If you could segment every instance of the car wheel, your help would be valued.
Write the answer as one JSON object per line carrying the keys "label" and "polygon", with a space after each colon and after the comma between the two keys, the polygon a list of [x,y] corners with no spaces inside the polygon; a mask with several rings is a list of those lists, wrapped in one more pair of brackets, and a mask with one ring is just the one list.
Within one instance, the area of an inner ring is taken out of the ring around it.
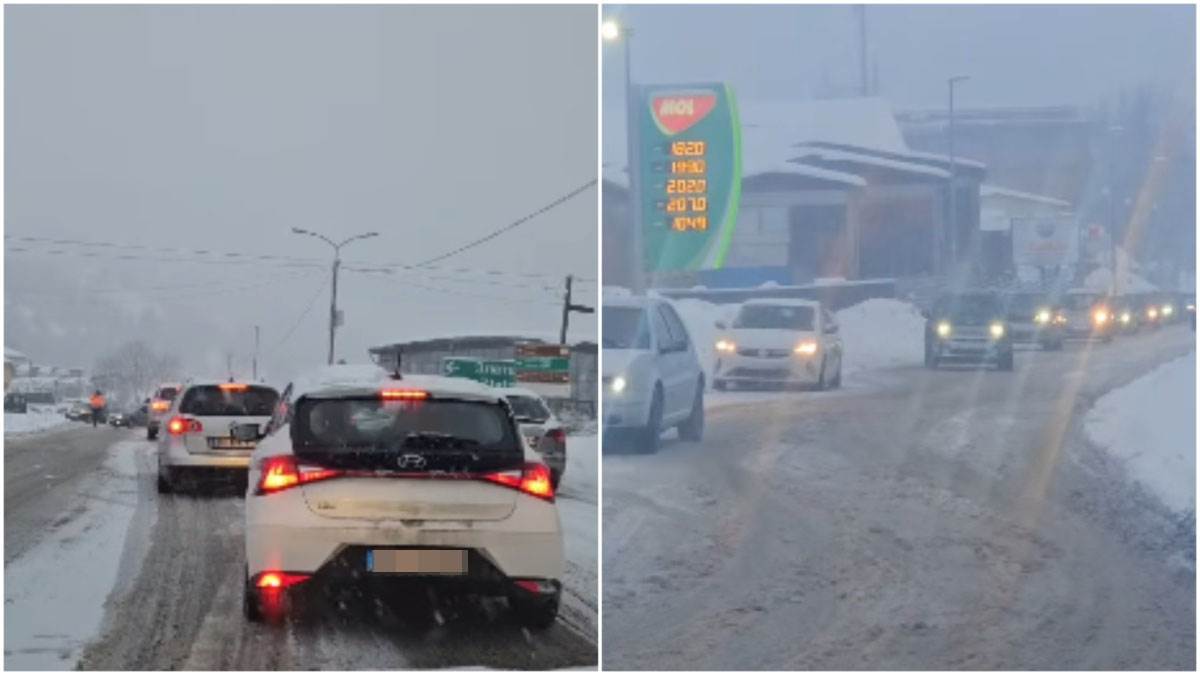
{"label": "car wheel", "polygon": [[659,450],[663,409],[663,397],[661,387],[656,384],[646,425],[640,435],[640,451],[645,454],[654,454]]}
{"label": "car wheel", "polygon": [[703,393],[704,389],[702,378],[698,383],[691,412],[686,420],[677,427],[681,439],[690,442],[700,442],[703,436],[704,422]]}
{"label": "car wheel", "polygon": [[818,391],[827,389],[828,385],[826,379],[826,360],[823,356],[820,368],[818,380],[816,384],[816,388]]}
{"label": "car wheel", "polygon": [[260,623],[264,621],[264,616],[261,603],[257,589],[251,586],[248,574],[248,570],[245,570],[244,577],[243,614],[245,619],[250,622],[255,623]]}
{"label": "car wheel", "polygon": [[173,492],[173,485],[169,479],[161,473],[157,473],[157,492],[160,494],[169,494]]}
{"label": "car wheel", "polygon": [[157,436],[157,430],[149,427],[147,429],[147,440],[155,440]]}
{"label": "car wheel", "polygon": [[840,358],[839,358],[836,372],[834,378],[831,382],[831,388],[840,388],[842,383],[842,362]]}
{"label": "car wheel", "polygon": [[561,472],[557,470],[551,470],[551,485],[553,490],[557,491],[561,478]]}
{"label": "car wheel", "polygon": [[561,589],[551,594],[539,597],[529,597],[529,594],[510,596],[510,605],[519,623],[526,627],[536,629],[546,629],[553,625],[557,618],[560,603]]}

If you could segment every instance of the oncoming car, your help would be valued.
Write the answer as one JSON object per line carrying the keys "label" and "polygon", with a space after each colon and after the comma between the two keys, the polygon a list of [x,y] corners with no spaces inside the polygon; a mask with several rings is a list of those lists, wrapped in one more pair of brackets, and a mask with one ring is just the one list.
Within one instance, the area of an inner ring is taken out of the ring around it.
{"label": "oncoming car", "polygon": [[628,296],[605,298],[603,307],[602,364],[602,393],[605,434],[610,438],[631,435],[635,449],[648,453],[657,452],[662,432],[677,427],[681,440],[700,441],[703,434],[705,377],[699,363],[695,347],[683,323],[670,303],[657,298]]}
{"label": "oncoming car", "polygon": [[1004,305],[999,296],[990,293],[977,292],[946,296],[938,299],[927,315],[925,334],[925,366],[936,369],[941,362],[960,360],[994,362],[999,370],[1011,371],[1014,367],[1013,346],[1008,327]]}
{"label": "oncoming car", "polygon": [[184,387],[169,409],[163,425],[163,433],[158,442],[158,492],[171,493],[180,483],[191,483],[198,478],[242,478],[248,468],[251,454],[256,446],[255,440],[237,437],[233,430],[240,425],[267,425],[278,398],[278,392],[269,386],[231,382],[191,382]]}
{"label": "oncoming car", "polygon": [[822,389],[840,386],[842,374],[842,344],[835,318],[815,300],[759,299],[742,303],[730,327],[719,321],[716,327],[723,332],[715,345],[716,355],[713,373],[713,388],[723,390],[729,384],[752,383],[803,384]]}
{"label": "oncoming car", "polygon": [[1066,318],[1066,335],[1071,338],[1098,339],[1106,342],[1111,341],[1117,329],[1117,323],[1114,319],[1110,298],[1103,293],[1082,289],[1070,290],[1065,296],[1063,303],[1063,312]]}
{"label": "oncoming car", "polygon": [[[286,388],[252,460],[246,502],[244,615],[249,621],[281,620],[297,600],[321,590],[328,595],[376,598],[399,597],[402,603],[416,604],[433,590],[505,597],[523,625],[544,628],[556,621],[564,563],[562,533],[549,469],[523,441],[508,407],[494,389],[468,380],[426,376],[397,376],[372,366],[331,366]],[[244,438],[255,438],[256,428],[237,429]]]}
{"label": "oncoming car", "polygon": [[1042,294],[1025,292],[1011,294],[1006,299],[1008,309],[1007,318],[1012,341],[1016,343],[1038,344],[1043,350],[1057,350],[1063,347],[1067,321],[1065,314],[1050,298]]}
{"label": "oncoming car", "polygon": [[550,409],[546,402],[535,392],[525,388],[514,387],[496,389],[509,404],[522,434],[531,447],[540,455],[551,471],[552,485],[556,490],[565,470],[566,460],[566,433],[562,424]]}

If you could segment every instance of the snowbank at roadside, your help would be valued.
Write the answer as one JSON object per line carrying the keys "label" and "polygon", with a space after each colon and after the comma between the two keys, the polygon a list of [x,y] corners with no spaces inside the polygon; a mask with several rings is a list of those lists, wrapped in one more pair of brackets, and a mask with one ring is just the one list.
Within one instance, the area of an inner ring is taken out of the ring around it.
{"label": "snowbank at roadside", "polygon": [[1177,512],[1193,511],[1195,502],[1196,450],[1196,357],[1194,352],[1186,356],[1170,361],[1123,387],[1109,392],[1098,400],[1085,419],[1086,431],[1091,441],[1124,462],[1130,477],[1155,494],[1170,509]]}
{"label": "snowbank at roadside", "polygon": [[[598,540],[598,479],[598,440],[596,434],[567,436],[567,463],[557,495],[557,502],[562,523],[567,570],[564,581],[568,589],[582,600],[585,607],[571,607],[575,616],[589,623],[594,635],[597,620],[598,572],[597,544]],[[564,596],[564,604],[571,602],[570,596]]]}
{"label": "snowbank at roadside", "polygon": [[88,493],[86,505],[75,517],[51,530],[43,541],[5,566],[4,666],[6,670],[69,670],[74,668],[84,646],[99,630],[103,616],[103,606],[115,583],[127,533],[137,502],[137,476],[136,453],[145,449],[142,442],[121,442],[110,448],[111,455],[97,475]]}
{"label": "snowbank at roadside", "polygon": [[864,371],[909,366],[918,366],[923,364],[925,319],[913,304],[893,299],[870,299],[836,312],[844,350],[844,376]]}
{"label": "snowbank at roadside", "polygon": [[4,413],[4,435],[23,434],[47,430],[52,428],[70,423],[61,413],[51,410],[37,410],[31,409],[26,413]]}

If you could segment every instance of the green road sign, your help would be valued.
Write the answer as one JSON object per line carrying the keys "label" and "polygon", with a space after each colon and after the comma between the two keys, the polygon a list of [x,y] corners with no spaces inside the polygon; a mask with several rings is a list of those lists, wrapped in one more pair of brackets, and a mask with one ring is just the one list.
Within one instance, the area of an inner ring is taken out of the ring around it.
{"label": "green road sign", "polygon": [[516,369],[519,371],[527,371],[550,372],[556,371],[569,372],[569,357],[560,357],[534,356],[532,357],[518,357],[516,360]]}
{"label": "green road sign", "polygon": [[515,363],[512,359],[502,360],[488,360],[471,357],[443,357],[443,375],[447,377],[458,377],[473,380],[494,387],[511,387],[515,385],[516,377]]}
{"label": "green road sign", "polygon": [[737,222],[741,184],[741,143],[740,124],[732,91],[725,83],[639,87],[638,105],[639,157],[644,263],[649,271],[712,269],[723,267]]}

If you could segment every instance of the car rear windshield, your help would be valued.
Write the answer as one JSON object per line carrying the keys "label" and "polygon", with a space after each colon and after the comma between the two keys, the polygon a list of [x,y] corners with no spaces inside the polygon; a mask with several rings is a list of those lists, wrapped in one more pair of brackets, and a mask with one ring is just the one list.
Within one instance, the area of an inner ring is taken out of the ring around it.
{"label": "car rear windshield", "polygon": [[734,328],[761,329],[775,329],[813,331],[815,313],[811,307],[801,306],[769,305],[743,305],[740,310],[733,324]]}
{"label": "car rear windshield", "polygon": [[514,415],[520,421],[527,421],[539,423],[546,421],[552,415],[541,399],[535,397],[519,395],[506,396]]}
{"label": "car rear windshield", "polygon": [[649,334],[645,319],[645,313],[641,308],[633,307],[605,307],[602,311],[602,321],[603,331],[602,344],[603,348],[622,349],[649,349]]}
{"label": "car rear windshield", "polygon": [[518,466],[523,460],[523,451],[506,410],[498,403],[449,399],[407,400],[384,400],[377,398],[306,399],[297,401],[290,426],[296,456],[333,468],[415,471],[491,471]]}
{"label": "car rear windshield", "polygon": [[165,387],[159,389],[155,397],[161,400],[173,401],[178,393],[178,389],[174,387]]}
{"label": "car rear windshield", "polygon": [[278,399],[278,393],[270,387],[250,386],[243,388],[225,388],[215,385],[188,387],[180,404],[180,413],[195,416],[270,416]]}

